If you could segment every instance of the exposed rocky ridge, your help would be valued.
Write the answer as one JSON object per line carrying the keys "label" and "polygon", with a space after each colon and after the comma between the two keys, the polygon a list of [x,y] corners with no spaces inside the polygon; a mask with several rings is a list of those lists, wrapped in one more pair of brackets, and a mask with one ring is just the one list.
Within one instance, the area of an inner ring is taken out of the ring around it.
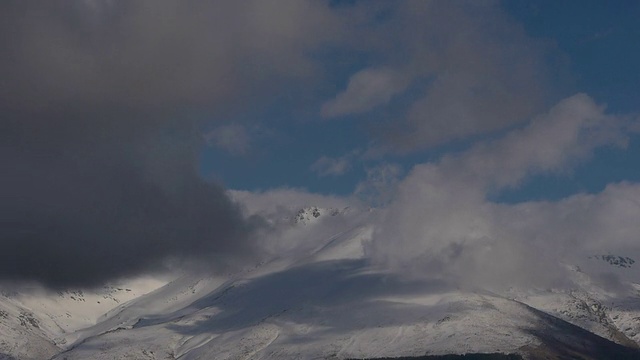
{"label": "exposed rocky ridge", "polygon": [[298,224],[308,224],[312,223],[316,221],[320,218],[326,216],[335,216],[346,213],[350,209],[347,207],[342,209],[332,208],[323,208],[314,206],[310,207],[303,208],[297,211],[296,215],[292,219],[293,223]]}
{"label": "exposed rocky ridge", "polygon": [[588,258],[592,259],[601,260],[606,262],[614,266],[625,268],[631,268],[635,262],[635,260],[629,257],[618,256],[614,255],[595,255]]}

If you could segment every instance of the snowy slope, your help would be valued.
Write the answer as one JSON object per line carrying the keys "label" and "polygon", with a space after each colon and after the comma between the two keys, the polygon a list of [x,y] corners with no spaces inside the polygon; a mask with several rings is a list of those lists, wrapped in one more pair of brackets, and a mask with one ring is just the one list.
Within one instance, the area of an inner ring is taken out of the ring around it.
{"label": "snowy slope", "polygon": [[598,255],[590,256],[580,261],[580,265],[571,266],[571,273],[574,286],[568,288],[539,290],[541,289],[512,290],[510,296],[548,313],[581,327],[598,335],[628,346],[638,346],[640,342],[640,285],[636,283],[640,278],[640,267],[634,265],[633,257],[640,258],[640,254],[630,253],[628,250],[620,253],[625,253],[629,256],[609,255],[602,256]]}
{"label": "snowy slope", "polygon": [[[474,352],[510,352],[541,348],[547,340],[536,334],[541,329],[551,329],[566,344],[576,343],[576,339],[585,342],[585,334],[579,333],[580,329],[519,302],[489,294],[463,293],[437,282],[408,283],[389,275],[367,272],[361,260],[337,260],[316,262],[261,276],[227,283],[190,305],[188,314],[170,314],[160,321],[143,319],[131,327],[109,332],[86,340],[59,357],[70,359],[94,358],[99,359],[124,358],[133,354],[141,358],[211,359],[213,354],[218,359],[353,358]],[[594,347],[611,344],[593,334]],[[277,287],[279,292],[268,291]]]}
{"label": "snowy slope", "polygon": [[98,289],[84,290],[47,291],[37,286],[17,288],[11,291],[4,291],[0,297],[0,353],[20,359],[32,358],[37,359],[49,358],[59,352],[67,344],[66,336],[73,336],[79,330],[97,323],[104,314],[118,305],[137,298],[162,285],[163,281],[152,278],[139,278],[116,284],[106,285]]}
{"label": "snowy slope", "polygon": [[[536,358],[598,354],[596,358],[636,358],[632,348],[637,346],[640,320],[640,297],[631,280],[640,279],[636,265],[625,259],[622,267],[618,258],[594,256],[572,267],[573,287],[558,289],[512,289],[504,294],[458,288],[440,279],[409,279],[371,267],[366,258],[366,245],[373,231],[368,212],[326,210],[310,207],[297,213],[299,221],[289,221],[274,243],[272,256],[259,264],[236,273],[221,275],[185,274],[166,284],[146,280],[137,285],[141,290],[117,292],[121,297],[106,309],[77,307],[68,300],[79,295],[72,292],[46,297],[15,295],[0,302],[2,306],[13,306],[11,319],[18,319],[21,307],[31,304],[38,319],[48,317],[59,330],[3,322],[3,326],[26,332],[39,348],[17,341],[17,333],[3,334],[1,339],[15,347],[3,351],[17,357],[21,354],[31,354],[32,358],[86,359],[282,359],[367,358],[477,352],[516,352]],[[596,275],[613,272],[621,285],[614,289],[608,288]],[[80,305],[97,302],[97,294],[83,294]],[[73,308],[72,319],[67,322],[56,316]]]}
{"label": "snowy slope", "polygon": [[57,354],[60,350],[49,338],[41,323],[33,312],[28,309],[12,303],[4,294],[0,299],[0,359],[45,359]]}

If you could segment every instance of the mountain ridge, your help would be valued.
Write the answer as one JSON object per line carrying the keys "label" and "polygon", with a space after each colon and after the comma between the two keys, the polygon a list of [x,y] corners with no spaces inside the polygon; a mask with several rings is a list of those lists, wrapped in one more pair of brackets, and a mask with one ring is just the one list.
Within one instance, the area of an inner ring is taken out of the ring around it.
{"label": "mountain ridge", "polygon": [[[572,269],[575,289],[515,289],[502,293],[476,289],[464,289],[439,277],[411,278],[373,266],[366,257],[366,245],[373,231],[369,213],[350,210],[336,213],[321,210],[316,218],[312,206],[302,212],[312,215],[314,222],[286,228],[295,241],[286,243],[283,252],[235,273],[214,275],[187,273],[167,282],[149,279],[120,284],[110,290],[54,293],[32,297],[16,294],[0,299],[0,310],[14,306],[13,317],[2,324],[19,330],[14,336],[3,334],[0,352],[21,359],[111,359],[115,358],[156,359],[226,359],[286,359],[303,358],[348,359],[353,358],[370,359],[471,354],[513,354],[528,359],[580,357],[587,359],[594,353],[600,358],[608,353],[623,358],[639,358],[637,320],[640,316],[640,298],[636,289],[628,290],[624,299],[603,289],[589,276],[590,259]],[[99,315],[93,306],[94,324],[82,316],[82,308],[103,298],[111,290],[113,307]],[[19,349],[6,342],[24,333],[43,345],[41,352],[24,345]],[[76,311],[67,318],[76,326],[54,328],[66,319],[57,315],[65,306]],[[35,305],[30,317],[19,317],[19,299]],[[635,268],[623,268],[602,261],[614,271],[635,272]],[[57,311],[41,306],[52,303],[61,305]]]}

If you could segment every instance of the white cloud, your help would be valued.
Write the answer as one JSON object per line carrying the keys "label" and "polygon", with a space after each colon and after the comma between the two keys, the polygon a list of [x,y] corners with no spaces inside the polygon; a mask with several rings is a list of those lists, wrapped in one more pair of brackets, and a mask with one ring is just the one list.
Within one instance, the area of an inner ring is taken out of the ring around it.
{"label": "white cloud", "polygon": [[567,166],[588,156],[595,147],[608,144],[622,146],[626,145],[627,137],[623,131],[625,127],[621,119],[606,115],[603,107],[598,105],[586,95],[579,94],[563,100],[551,109],[547,114],[535,118],[524,128],[512,131],[499,140],[477,144],[470,150],[460,155],[445,156],[438,166],[438,171],[447,177],[463,177],[483,186],[494,186],[499,188],[507,186],[515,186],[529,174],[561,171]]}
{"label": "white cloud", "polygon": [[557,203],[545,202],[513,205],[493,203],[486,199],[488,193],[502,188],[516,186],[530,175],[548,172],[564,171],[588,157],[594,149],[600,146],[626,144],[623,119],[608,115],[586,95],[577,95],[562,101],[547,113],[534,119],[528,126],[511,132],[499,139],[478,144],[463,153],[444,156],[440,161],[415,166],[408,176],[398,184],[396,197],[385,211],[367,251],[375,263],[399,271],[432,276],[450,276],[464,284],[500,286],[522,283],[548,286],[563,279],[560,261],[580,254],[605,252],[608,247],[632,246],[640,233],[640,228],[632,219],[640,215],[640,203],[636,200],[640,195],[640,186],[622,184],[611,186],[599,195],[577,195]]}
{"label": "white cloud", "polygon": [[356,150],[337,158],[333,158],[325,156],[322,156],[317,160],[310,166],[310,170],[314,171],[320,176],[338,176],[342,175],[351,170],[352,166],[352,162],[354,158],[360,153]]}
{"label": "white cloud", "polygon": [[388,68],[367,68],[352,75],[345,90],[337,95],[334,99],[327,101],[322,107],[322,115],[326,117],[334,117],[364,112],[371,110],[377,106],[387,104],[393,96],[402,92],[407,88],[409,82],[404,73]]}

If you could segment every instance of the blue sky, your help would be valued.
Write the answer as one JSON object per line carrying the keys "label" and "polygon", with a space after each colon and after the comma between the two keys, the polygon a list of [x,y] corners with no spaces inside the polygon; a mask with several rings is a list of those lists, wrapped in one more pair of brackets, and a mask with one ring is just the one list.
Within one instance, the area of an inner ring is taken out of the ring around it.
{"label": "blue sky", "polygon": [[[250,147],[242,153],[231,153],[215,146],[205,147],[201,157],[202,176],[216,178],[233,189],[262,190],[280,187],[304,188],[312,192],[346,195],[351,193],[366,176],[366,171],[382,163],[398,163],[406,172],[415,164],[436,159],[446,152],[462,150],[477,140],[498,135],[507,129],[524,125],[527,119],[515,121],[508,126],[430,146],[419,147],[398,153],[393,151],[370,157],[364,155],[379,139],[373,134],[380,123],[399,121],[411,103],[431,79],[416,80],[412,83],[415,93],[410,89],[391,98],[389,102],[368,112],[344,115],[336,119],[322,118],[321,105],[347,87],[350,76],[362,69],[383,64],[385,55],[344,50],[320,56],[326,82],[300,100],[296,89],[281,89],[281,96],[262,107],[253,108],[236,118],[230,117],[228,122],[261,127],[249,132]],[[535,50],[543,62],[546,83],[541,91],[548,95],[543,104],[548,106],[567,96],[582,92],[591,96],[596,102],[607,105],[607,112],[619,114],[636,113],[640,102],[640,21],[640,3],[633,1],[606,2],[602,1],[514,1],[501,1],[499,6],[505,13],[510,27],[523,29],[524,35],[514,41],[529,42],[540,48]],[[607,183],[625,180],[636,181],[640,179],[637,163],[640,153],[637,136],[633,135],[627,149],[609,148],[598,149],[592,159],[563,174],[542,174],[527,180],[520,187],[497,194],[496,200],[511,202],[532,199],[557,199],[574,193],[601,191]],[[310,168],[322,156],[338,159],[354,151],[359,154],[348,156],[349,166],[343,173],[321,176]],[[530,116],[546,111],[545,106],[539,106]],[[456,32],[454,26],[443,31]],[[491,37],[482,40],[493,43]]]}

